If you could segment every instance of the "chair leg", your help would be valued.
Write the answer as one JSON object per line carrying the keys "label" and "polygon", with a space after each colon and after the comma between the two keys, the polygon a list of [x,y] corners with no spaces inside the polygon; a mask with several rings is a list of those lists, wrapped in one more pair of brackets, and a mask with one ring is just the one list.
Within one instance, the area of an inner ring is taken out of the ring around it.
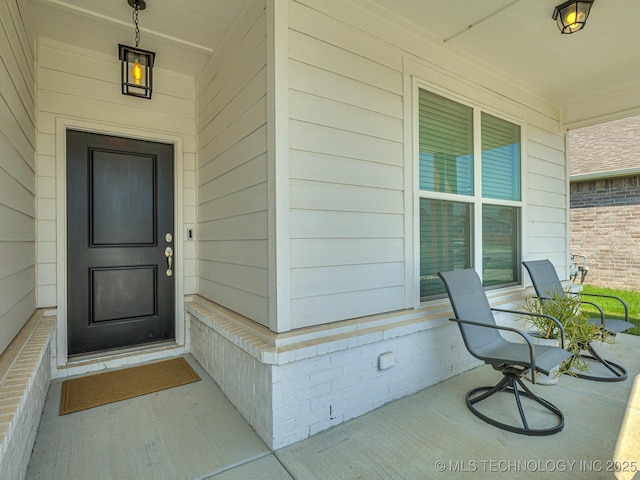
{"label": "chair leg", "polygon": [[573,372],[571,373],[579,378],[595,381],[608,382],[613,382],[624,381],[627,377],[627,372],[625,368],[618,364],[607,360],[601,357],[589,343],[584,348],[588,351],[590,355],[584,354],[578,354],[582,358],[593,360],[601,364],[609,370],[614,375],[610,376],[603,376],[591,375],[579,372]]}
{"label": "chair leg", "polygon": [[[549,402],[537,396],[530,390],[526,386],[522,381],[519,374],[515,374],[511,372],[504,372],[504,378],[496,385],[492,387],[479,387],[467,392],[466,399],[467,406],[475,416],[494,426],[514,433],[523,434],[531,436],[539,436],[550,435],[561,431],[564,426],[564,417],[561,411],[555,406]],[[523,426],[521,427],[504,423],[490,417],[480,412],[474,405],[500,392],[513,393]],[[558,417],[558,422],[555,426],[546,428],[531,428],[528,423],[521,400],[521,396],[527,397],[541,405]]]}

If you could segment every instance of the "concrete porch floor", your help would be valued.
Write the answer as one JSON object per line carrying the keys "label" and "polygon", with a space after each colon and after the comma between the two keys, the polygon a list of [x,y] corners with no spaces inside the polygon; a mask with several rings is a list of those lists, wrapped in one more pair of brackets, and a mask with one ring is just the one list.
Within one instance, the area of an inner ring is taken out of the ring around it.
{"label": "concrete porch floor", "polygon": [[[620,334],[616,345],[603,345],[599,350],[604,356],[626,366],[630,377],[623,382],[604,383],[563,376],[556,386],[532,386],[534,391],[560,408],[565,416],[565,429],[560,433],[545,437],[528,437],[507,432],[488,425],[471,414],[464,402],[466,392],[476,386],[495,384],[502,376],[486,365],[470,371],[283,449],[273,452],[262,442],[192,357],[187,357],[204,381],[65,416],[58,416],[61,381],[54,381],[50,386],[27,474],[28,479],[66,480],[85,479],[213,479],[217,480],[252,479],[369,479],[486,478],[539,478],[546,475],[555,478],[611,479],[617,476],[621,479],[640,479],[640,435],[640,337]],[[511,395],[500,394],[509,401],[503,412],[514,412]],[[534,413],[530,420],[546,420]]]}

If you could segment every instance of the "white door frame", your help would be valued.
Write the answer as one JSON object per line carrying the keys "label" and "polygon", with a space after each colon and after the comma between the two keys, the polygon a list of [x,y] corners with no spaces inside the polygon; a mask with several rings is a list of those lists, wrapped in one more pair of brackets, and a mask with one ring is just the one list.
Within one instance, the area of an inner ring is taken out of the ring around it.
{"label": "white door frame", "polygon": [[[185,331],[183,266],[184,260],[184,245],[185,241],[183,223],[184,199],[183,164],[183,137],[164,132],[146,130],[134,127],[88,121],[82,119],[58,117],[56,122],[56,213],[57,319],[56,367],[64,367],[68,365],[67,332],[67,266],[66,157],[66,131],[70,129],[94,133],[172,144],[174,145],[174,226],[176,251],[175,280],[175,348],[164,347],[155,352],[151,346],[141,346],[139,362],[183,353],[188,350],[185,341],[187,337]],[[127,349],[127,361],[123,362],[122,358],[116,358],[119,353],[105,354],[93,368],[89,365],[73,374],[96,369],[132,363],[137,363],[135,352]]]}

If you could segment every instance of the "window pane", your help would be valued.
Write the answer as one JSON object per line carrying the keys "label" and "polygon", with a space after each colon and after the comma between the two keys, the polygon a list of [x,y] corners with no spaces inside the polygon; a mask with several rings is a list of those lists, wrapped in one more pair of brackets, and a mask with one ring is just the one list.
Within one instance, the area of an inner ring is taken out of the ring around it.
{"label": "window pane", "polygon": [[466,195],[473,195],[473,112],[471,108],[452,101],[424,90],[420,89],[419,94],[419,134],[420,190],[451,193]]}
{"label": "window pane", "polygon": [[482,220],[483,228],[483,283],[485,287],[500,285],[514,284],[519,282],[520,260],[518,245],[519,245],[519,208],[493,205],[483,205],[483,215]]}
{"label": "window pane", "polygon": [[482,138],[482,196],[488,198],[520,201],[520,127],[514,124],[482,112],[481,134]]}
{"label": "window pane", "polygon": [[463,269],[471,267],[471,211],[470,204],[458,202],[450,202],[427,199],[422,198],[420,202],[420,291],[421,299],[430,296],[445,293],[443,284],[437,275],[438,271],[447,271]]}

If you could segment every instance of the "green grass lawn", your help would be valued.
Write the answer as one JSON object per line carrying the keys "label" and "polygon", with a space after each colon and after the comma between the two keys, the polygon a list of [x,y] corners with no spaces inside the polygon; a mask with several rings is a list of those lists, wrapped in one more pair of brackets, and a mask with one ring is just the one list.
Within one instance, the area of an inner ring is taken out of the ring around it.
{"label": "green grass lawn", "polygon": [[[634,291],[615,289],[597,287],[585,284],[583,291],[585,293],[611,295],[619,297],[625,301],[629,308],[629,321],[637,326],[625,332],[634,335],[640,336],[640,292]],[[624,319],[624,311],[622,305],[617,300],[585,296],[584,295],[583,300],[596,302],[604,311],[607,318],[611,318]],[[598,313],[596,309],[588,305],[584,305],[585,311]]]}

